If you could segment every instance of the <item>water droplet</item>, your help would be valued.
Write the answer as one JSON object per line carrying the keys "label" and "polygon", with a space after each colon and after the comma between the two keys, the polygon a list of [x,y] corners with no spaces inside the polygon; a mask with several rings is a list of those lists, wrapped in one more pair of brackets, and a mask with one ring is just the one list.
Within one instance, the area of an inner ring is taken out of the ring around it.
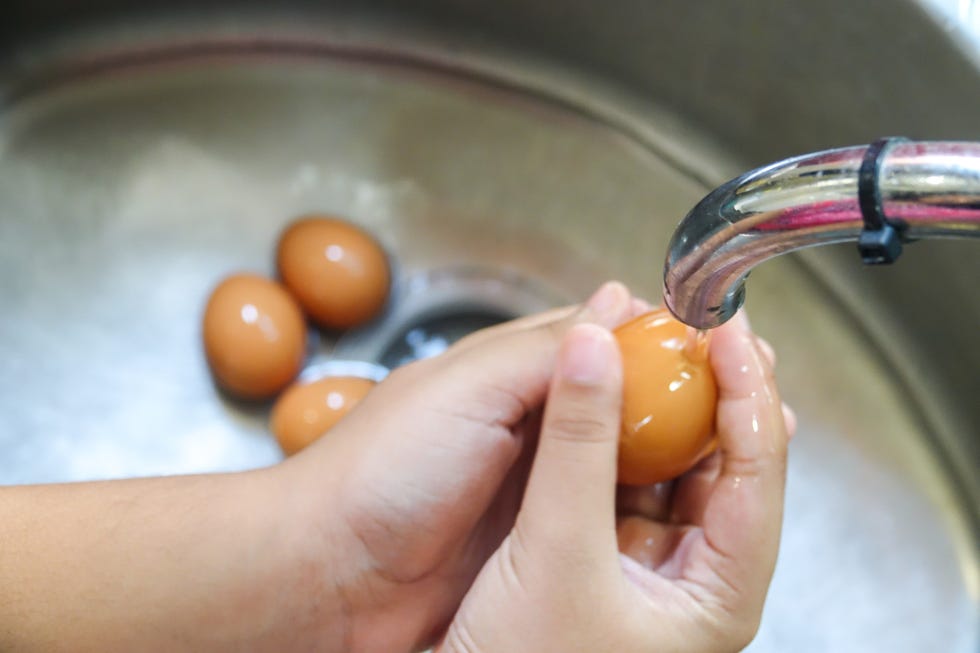
{"label": "water droplet", "polygon": [[704,329],[698,329],[688,328],[686,331],[686,339],[683,350],[686,357],[693,362],[702,362],[707,359],[710,340],[710,333]]}

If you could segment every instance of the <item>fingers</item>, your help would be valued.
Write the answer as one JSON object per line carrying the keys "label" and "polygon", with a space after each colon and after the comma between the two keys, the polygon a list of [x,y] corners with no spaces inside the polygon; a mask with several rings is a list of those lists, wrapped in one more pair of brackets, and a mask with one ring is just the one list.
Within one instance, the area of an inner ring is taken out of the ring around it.
{"label": "fingers", "polygon": [[[577,315],[577,321],[589,321],[591,311],[603,312],[606,299],[602,299],[603,295],[620,293],[624,290],[628,295],[628,290],[617,282],[610,282],[603,285],[584,306],[579,304],[551,309],[543,312],[525,316],[497,325],[483,329],[468,335],[457,342],[453,348],[458,350],[473,346],[503,335],[562,321]],[[616,327],[623,321],[633,318],[653,310],[653,306],[643,298],[631,297],[629,301],[629,308],[620,321],[605,326]]]}
{"label": "fingers", "polygon": [[624,516],[640,516],[650,520],[661,521],[667,521],[670,515],[674,491],[674,481],[646,486],[633,486],[621,485],[617,487],[616,500],[616,507],[617,515]]}
{"label": "fingers", "polygon": [[722,455],[718,450],[702,460],[691,470],[675,482],[675,489],[669,518],[671,522],[678,524],[702,524],[704,511],[715,487],[722,467]]}
{"label": "fingers", "polygon": [[[777,356],[774,348],[767,340],[755,334],[755,341],[763,357],[768,363],[770,369],[774,369],[777,362]],[[789,439],[792,439],[795,434],[797,427],[797,418],[795,412],[791,407],[784,402],[782,405],[782,412],[787,432]],[[752,332],[746,312],[742,311],[735,318],[747,331]]]}
{"label": "fingers", "polygon": [[795,411],[788,405],[784,402],[782,405],[782,413],[787,435],[790,440],[794,437],[797,429],[798,423],[797,417]]}
{"label": "fingers", "polygon": [[780,531],[785,479],[787,432],[780,400],[766,353],[749,331],[744,320],[735,320],[714,331],[709,355],[719,388],[719,399],[716,423],[721,455],[721,468],[705,508],[702,527],[714,570],[728,585],[744,589],[750,599],[762,601],[774,566]]}
{"label": "fingers", "polygon": [[629,318],[631,307],[631,298],[628,290],[619,282],[611,282],[602,286],[584,306],[560,319],[540,322],[531,319],[532,328],[501,328],[496,336],[473,342],[468,346],[452,352],[442,363],[445,367],[440,379],[440,395],[448,410],[457,410],[451,406],[466,405],[469,419],[493,423],[513,424],[543,401],[555,363],[555,358],[564,335],[576,324],[590,323],[610,328]]}
{"label": "fingers", "polygon": [[632,515],[617,519],[617,525],[616,532],[619,551],[649,570],[656,570],[670,557],[684,531],[640,516]]}
{"label": "fingers", "polygon": [[653,307],[650,303],[643,299],[634,297],[631,303],[631,317],[637,317],[653,310]]}
{"label": "fingers", "polygon": [[566,319],[582,310],[582,305],[575,304],[556,308],[522,317],[476,331],[457,341],[453,346],[453,350],[462,350],[506,334],[539,327],[554,322]]}
{"label": "fingers", "polygon": [[776,362],[776,354],[774,349],[768,341],[758,336],[755,336],[755,341],[768,365],[771,368],[775,368]]}
{"label": "fingers", "polygon": [[[582,324],[570,329],[561,346],[555,374],[550,386],[537,450],[517,525],[526,542],[542,546],[546,550],[573,550],[588,555],[601,551],[614,554],[616,550],[614,506],[615,502],[616,464],[622,400],[622,365],[618,348],[610,332],[596,325]],[[615,555],[606,555],[608,559],[615,560]]]}

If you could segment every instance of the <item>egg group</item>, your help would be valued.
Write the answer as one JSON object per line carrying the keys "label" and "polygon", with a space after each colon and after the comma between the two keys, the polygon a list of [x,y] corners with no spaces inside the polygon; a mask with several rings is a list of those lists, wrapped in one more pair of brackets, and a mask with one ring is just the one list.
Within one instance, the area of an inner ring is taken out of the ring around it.
{"label": "egg group", "polygon": [[292,222],[283,230],[276,245],[276,266],[282,283],[254,274],[235,274],[222,281],[211,293],[203,315],[204,353],[216,383],[234,397],[247,400],[269,400],[285,390],[271,411],[270,427],[285,454],[294,454],[325,433],[360,401],[375,384],[373,380],[351,376],[331,377],[287,387],[298,375],[304,363],[306,348],[306,318],[327,329],[348,329],[364,324],[382,312],[391,287],[391,271],[385,251],[371,235],[349,222],[329,216],[306,216]]}
{"label": "egg group", "polygon": [[666,309],[659,309],[633,319],[613,331],[623,357],[623,406],[618,458],[618,481],[627,485],[646,485],[672,479],[686,472],[715,447],[714,430],[718,390],[707,356],[707,343],[698,341],[685,325],[673,318]]}

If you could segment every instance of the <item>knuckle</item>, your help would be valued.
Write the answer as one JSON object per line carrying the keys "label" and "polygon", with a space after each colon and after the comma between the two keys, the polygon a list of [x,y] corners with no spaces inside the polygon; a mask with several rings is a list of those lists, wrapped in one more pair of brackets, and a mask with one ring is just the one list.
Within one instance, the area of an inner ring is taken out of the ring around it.
{"label": "knuckle", "polygon": [[604,416],[594,413],[577,411],[573,413],[566,412],[555,415],[549,420],[548,427],[549,437],[556,440],[562,440],[570,442],[588,442],[605,441],[614,433],[618,432],[618,425]]}
{"label": "knuckle", "polygon": [[570,316],[565,318],[548,322],[537,327],[537,331],[547,340],[557,343],[562,339],[570,327],[577,322],[578,311]]}
{"label": "knuckle", "polygon": [[725,452],[723,459],[724,472],[729,475],[745,478],[755,478],[763,475],[768,467],[759,457],[731,452]]}

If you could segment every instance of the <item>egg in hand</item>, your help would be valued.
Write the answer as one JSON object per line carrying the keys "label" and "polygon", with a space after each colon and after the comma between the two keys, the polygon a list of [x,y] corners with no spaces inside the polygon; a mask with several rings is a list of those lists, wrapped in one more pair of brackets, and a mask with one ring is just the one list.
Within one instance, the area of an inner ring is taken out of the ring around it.
{"label": "egg in hand", "polygon": [[715,448],[714,429],[718,390],[708,359],[706,338],[694,338],[688,327],[673,318],[666,309],[658,309],[631,320],[614,331],[623,359],[623,407],[618,459],[618,482],[628,485],[645,485],[669,480],[686,472]]}

